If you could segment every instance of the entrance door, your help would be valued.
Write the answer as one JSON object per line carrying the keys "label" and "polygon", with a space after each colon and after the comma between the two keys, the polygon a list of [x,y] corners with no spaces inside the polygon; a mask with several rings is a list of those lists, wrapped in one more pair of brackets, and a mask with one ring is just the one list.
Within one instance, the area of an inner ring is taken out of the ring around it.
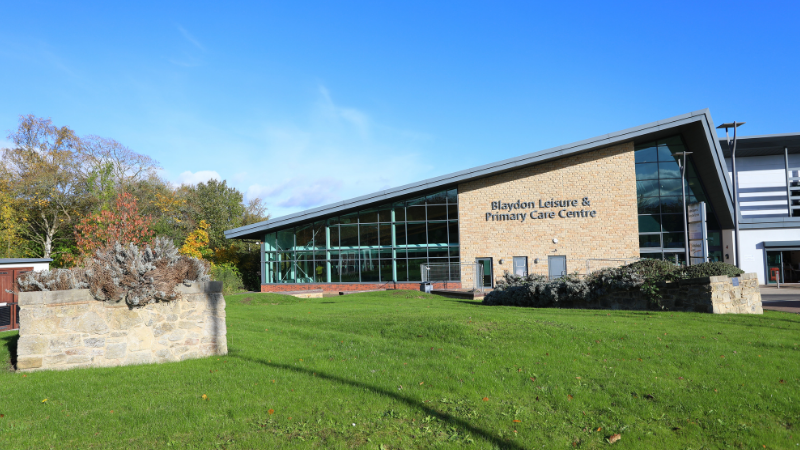
{"label": "entrance door", "polygon": [[17,293],[16,284],[16,279],[23,274],[32,270],[32,268],[10,268],[8,269],[0,269],[0,331],[19,328],[18,317],[19,308],[17,304],[17,299],[15,295],[6,291],[9,290]]}
{"label": "entrance door", "polygon": [[549,276],[550,280],[560,278],[566,275],[566,256],[549,256],[548,258]]}
{"label": "entrance door", "polygon": [[527,256],[513,256],[513,266],[514,274],[520,276],[528,276],[527,260]]}
{"label": "entrance door", "polygon": [[783,249],[785,250],[766,251],[767,273],[767,284],[784,283],[795,283],[800,282],[800,251],[791,249]]}
{"label": "entrance door", "polygon": [[483,287],[493,288],[492,263],[492,258],[476,258],[476,262],[483,267],[482,271],[483,277]]}
{"label": "entrance door", "polygon": [[782,256],[782,252],[778,251],[767,251],[767,279],[769,284],[783,283]]}

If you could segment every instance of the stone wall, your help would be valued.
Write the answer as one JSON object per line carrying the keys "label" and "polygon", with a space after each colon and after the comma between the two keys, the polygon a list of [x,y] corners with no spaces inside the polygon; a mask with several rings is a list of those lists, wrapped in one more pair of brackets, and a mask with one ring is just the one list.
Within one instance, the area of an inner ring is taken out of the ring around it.
{"label": "stone wall", "polygon": [[[548,255],[565,255],[567,260],[567,272],[585,271],[585,260],[592,258],[620,259],[639,257],[637,194],[633,143],[630,142],[463,183],[458,188],[460,249],[462,261],[473,261],[478,257],[493,257],[495,279],[506,270],[512,270],[512,256],[528,256],[528,272],[547,275]],[[552,200],[570,201],[569,206],[541,207],[539,203]],[[514,209],[492,209],[492,201],[504,203],[514,203]],[[500,212],[508,217],[493,217]],[[468,274],[462,272],[462,279],[468,279]],[[547,214],[546,218],[539,218],[541,213]],[[500,265],[500,259],[504,259],[506,264]]]}
{"label": "stone wall", "polygon": [[152,303],[140,308],[129,308],[125,302],[103,302],[95,300],[88,290],[79,290],[19,293],[20,335],[17,348],[17,369],[23,371],[110,366],[175,361],[227,353],[225,302],[221,282],[198,282],[189,287],[179,284],[180,300]]}
{"label": "stone wall", "polygon": [[[661,304],[664,309],[672,311],[681,311],[704,312],[719,314],[733,313],[744,314],[763,314],[757,274],[753,273],[746,273],[734,279],[726,276],[706,277],[661,284],[658,289],[662,297]],[[604,296],[593,306],[605,309],[618,309],[639,310],[654,309],[649,304],[649,300],[638,291],[617,292]]]}

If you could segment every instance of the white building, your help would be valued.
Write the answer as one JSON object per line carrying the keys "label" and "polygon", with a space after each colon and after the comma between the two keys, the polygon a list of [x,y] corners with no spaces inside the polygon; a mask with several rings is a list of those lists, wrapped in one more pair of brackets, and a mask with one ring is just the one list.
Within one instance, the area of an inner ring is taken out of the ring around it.
{"label": "white building", "polygon": [[[736,156],[736,171],[738,175],[738,198],[740,210],[740,245],[741,268],[747,272],[757,272],[760,283],[800,283],[800,133],[738,137]],[[729,176],[733,176],[733,162],[727,139],[721,139],[720,144],[728,166]],[[725,262],[733,262],[736,258],[732,250]]]}

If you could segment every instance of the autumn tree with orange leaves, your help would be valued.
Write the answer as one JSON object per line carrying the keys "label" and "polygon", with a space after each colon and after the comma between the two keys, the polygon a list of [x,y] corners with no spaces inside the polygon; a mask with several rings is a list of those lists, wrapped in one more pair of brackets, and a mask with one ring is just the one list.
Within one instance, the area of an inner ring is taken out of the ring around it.
{"label": "autumn tree with orange leaves", "polygon": [[93,255],[97,249],[116,242],[126,244],[131,243],[139,245],[149,242],[154,235],[151,229],[152,223],[152,217],[148,215],[142,215],[139,211],[136,198],[126,192],[118,195],[111,209],[102,211],[84,219],[75,226],[75,237],[78,250],[78,260]]}

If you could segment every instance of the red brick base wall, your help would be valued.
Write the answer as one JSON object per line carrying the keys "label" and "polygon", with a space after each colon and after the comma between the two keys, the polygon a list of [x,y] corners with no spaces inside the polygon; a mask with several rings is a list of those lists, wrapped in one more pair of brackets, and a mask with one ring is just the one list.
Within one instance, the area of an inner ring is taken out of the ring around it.
{"label": "red brick base wall", "polygon": [[[419,290],[420,282],[378,282],[374,283],[348,283],[344,284],[326,283],[290,284],[292,283],[280,284],[261,284],[261,292],[285,292],[321,289],[326,292],[356,291],[375,290],[383,289],[392,290]],[[461,282],[438,282],[433,284],[433,289],[461,289]]]}

